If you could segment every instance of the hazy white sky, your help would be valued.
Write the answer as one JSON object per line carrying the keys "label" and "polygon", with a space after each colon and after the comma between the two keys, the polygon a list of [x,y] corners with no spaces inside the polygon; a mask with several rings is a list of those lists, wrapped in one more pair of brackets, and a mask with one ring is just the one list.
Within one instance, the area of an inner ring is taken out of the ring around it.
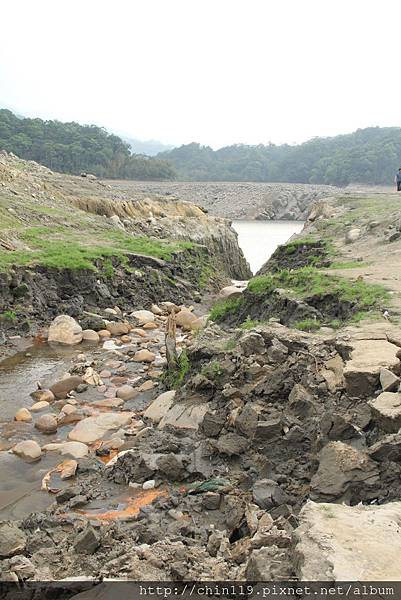
{"label": "hazy white sky", "polygon": [[1,5],[0,102],[26,115],[104,125],[110,130],[145,139],[153,138],[175,144],[197,141],[217,147],[232,143],[301,142],[314,136],[338,134],[373,125],[401,125],[400,28],[400,0],[34,0],[9,0]]}

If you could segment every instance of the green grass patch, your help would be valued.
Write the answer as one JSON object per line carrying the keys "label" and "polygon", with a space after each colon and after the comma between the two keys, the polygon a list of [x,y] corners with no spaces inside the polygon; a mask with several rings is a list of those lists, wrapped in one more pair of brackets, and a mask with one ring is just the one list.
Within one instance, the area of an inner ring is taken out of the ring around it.
{"label": "green grass patch", "polygon": [[[0,270],[6,270],[14,265],[20,266],[39,265],[51,268],[66,268],[76,270],[88,269],[96,270],[94,263],[97,260],[109,257],[119,257],[122,261],[126,260],[127,255],[131,253],[147,255],[165,260],[169,260],[175,252],[191,248],[195,245],[190,242],[181,242],[143,237],[134,237],[122,232],[106,231],[95,232],[79,231],[75,229],[61,226],[35,226],[27,229],[20,233],[19,238],[31,249],[20,251],[0,251]],[[106,263],[106,269],[111,277],[110,263]]]}
{"label": "green grass patch", "polygon": [[252,329],[260,324],[260,321],[251,319],[249,315],[244,322],[240,324],[240,328],[246,330]]}
{"label": "green grass patch", "polygon": [[213,381],[219,379],[224,373],[225,372],[218,361],[213,361],[203,366],[201,370],[201,374]]}
{"label": "green grass patch", "polygon": [[306,320],[299,321],[295,323],[294,322],[294,327],[299,330],[310,332],[318,330],[321,326],[321,322],[319,320],[309,319],[304,319]]}
{"label": "green grass patch", "polygon": [[238,311],[241,306],[243,302],[243,297],[237,297],[239,298],[221,300],[216,303],[211,310],[208,318],[212,321],[218,322],[221,321],[230,314],[234,314]]}
{"label": "green grass patch", "polygon": [[277,273],[262,275],[251,280],[248,285],[248,290],[255,295],[263,295],[271,293],[275,288],[283,288],[294,297],[305,299],[315,296],[323,297],[330,294],[338,298],[338,302],[349,302],[355,305],[356,314],[353,318],[360,313],[365,313],[373,309],[381,308],[385,302],[389,302],[390,296],[388,292],[382,285],[370,284],[360,280],[353,280],[326,273],[312,267],[305,267],[294,271],[284,270]]}
{"label": "green grass patch", "polygon": [[177,389],[181,386],[190,370],[191,366],[189,358],[187,353],[185,349],[184,349],[178,358],[177,365],[175,369],[165,369],[161,376],[161,380],[164,385],[169,389]]}
{"label": "green grass patch", "polygon": [[344,262],[335,262],[331,264],[328,268],[337,270],[348,269],[359,268],[368,266],[369,263],[368,263],[361,261],[346,261]]}
{"label": "green grass patch", "polygon": [[4,320],[14,322],[17,320],[17,316],[15,312],[11,310],[7,310],[0,314],[0,320]]}

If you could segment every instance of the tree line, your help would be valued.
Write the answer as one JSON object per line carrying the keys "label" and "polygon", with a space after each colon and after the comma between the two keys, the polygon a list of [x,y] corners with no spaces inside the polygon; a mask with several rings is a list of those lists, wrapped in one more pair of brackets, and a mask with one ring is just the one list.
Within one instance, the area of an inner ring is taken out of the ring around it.
{"label": "tree line", "polygon": [[212,148],[195,143],[184,145],[167,152],[159,153],[157,157],[171,161],[180,180],[215,181],[248,181],[310,183],[344,186],[350,183],[381,184],[392,184],[395,172],[401,165],[401,127],[371,127],[358,130],[354,133],[327,138],[316,138],[299,145],[245,145],[241,144],[224,147],[215,151]]}
{"label": "tree line", "polygon": [[381,184],[391,184],[396,170],[401,166],[401,127],[372,127],[358,130],[354,133],[327,138],[314,138],[300,145],[250,145],[238,144],[224,147],[217,150],[195,143],[188,144],[160,153],[155,157],[131,153],[129,144],[117,136],[98,126],[28,118],[20,118],[4,108],[0,113],[0,148],[13,153],[27,160],[34,160],[56,171],[77,174],[86,171],[101,177],[142,180],[171,180],[175,179],[195,181],[248,181],[310,183],[344,186],[350,183]]}
{"label": "tree line", "polygon": [[106,178],[136,179],[143,180],[164,180],[175,179],[176,175],[171,163],[162,158],[155,158],[137,154],[131,154],[129,145],[116,135],[110,134],[104,129],[93,125],[80,125],[74,122],[64,123],[54,120],[45,121],[38,118],[19,118],[10,111],[3,108],[0,112],[0,149],[12,152],[23,159],[36,161],[55,171],[76,174],[87,172]]}

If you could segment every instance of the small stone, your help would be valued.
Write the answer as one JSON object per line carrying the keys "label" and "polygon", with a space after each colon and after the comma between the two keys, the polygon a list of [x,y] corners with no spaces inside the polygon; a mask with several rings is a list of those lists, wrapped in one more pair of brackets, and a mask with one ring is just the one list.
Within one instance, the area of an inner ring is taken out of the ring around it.
{"label": "small stone", "polygon": [[111,322],[107,323],[106,328],[110,333],[111,335],[118,336],[123,335],[129,333],[130,329],[130,325],[126,322]]}
{"label": "small stone", "polygon": [[40,401],[35,403],[30,407],[31,412],[39,412],[46,409],[50,406],[49,402],[45,401]]}
{"label": "small stone", "polygon": [[359,238],[361,234],[361,230],[357,228],[353,228],[347,232],[345,236],[345,240],[346,244],[350,244],[354,242]]}
{"label": "small stone", "polygon": [[22,530],[12,523],[2,523],[0,526],[0,558],[7,558],[24,551],[26,544],[26,536]]}
{"label": "small stone", "polygon": [[91,341],[89,342],[97,343],[100,341],[100,337],[98,333],[96,331],[89,329],[87,329],[82,331],[82,339],[86,341]]}
{"label": "small stone", "polygon": [[110,331],[106,330],[100,330],[97,332],[100,338],[102,339],[106,338],[110,338],[111,336],[111,335]]}
{"label": "small stone", "polygon": [[12,452],[14,453],[28,462],[32,462],[36,461],[40,459],[42,453],[41,449],[39,445],[36,441],[32,440],[26,440],[18,443],[12,448]]}
{"label": "small stone", "polygon": [[50,443],[43,446],[42,451],[53,451],[57,452],[62,455],[69,455],[76,459],[82,458],[88,455],[88,448],[85,443],[71,441],[70,442]]}
{"label": "small stone", "polygon": [[253,494],[253,501],[261,508],[267,510],[286,502],[287,498],[286,494],[281,489],[275,481],[268,479],[262,479],[255,482],[252,490]]}
{"label": "small stone", "polygon": [[50,403],[54,402],[55,398],[54,394],[51,390],[43,389],[38,389],[30,394],[31,398],[37,402],[42,402],[44,401]]}
{"label": "small stone", "polygon": [[139,392],[149,391],[155,387],[155,382],[148,380],[149,381],[145,381],[138,389]]}
{"label": "small stone", "polygon": [[60,478],[63,480],[68,479],[74,476],[76,472],[78,465],[77,461],[73,459],[69,459],[71,460],[65,460],[62,464],[62,465],[60,473]]}
{"label": "small stone", "polygon": [[143,349],[139,351],[134,355],[133,360],[135,362],[141,362],[150,363],[154,361],[156,357],[156,355],[148,350],[147,349]]}
{"label": "small stone", "polygon": [[276,418],[271,418],[264,421],[259,421],[256,426],[255,437],[256,440],[270,440],[281,437],[282,433],[282,426],[280,417]]}
{"label": "small stone", "polygon": [[145,481],[142,486],[143,489],[146,490],[154,489],[155,487],[155,480],[147,480],[149,481]]}
{"label": "small stone", "polygon": [[163,312],[160,307],[155,304],[154,303],[151,307],[151,312],[155,315],[159,316],[163,315]]}
{"label": "small stone", "polygon": [[126,401],[130,400],[134,398],[138,395],[138,390],[135,389],[131,386],[126,384],[117,389],[116,396],[124,401]]}
{"label": "small stone", "polygon": [[131,330],[131,334],[137,335],[137,336],[148,339],[146,332],[142,329],[135,328]]}
{"label": "small stone", "polygon": [[127,335],[122,335],[120,339],[123,344],[130,344],[132,342],[132,338],[131,337]]}
{"label": "small stone", "polygon": [[77,537],[74,544],[74,548],[77,553],[82,554],[92,554],[96,551],[100,544],[100,538],[98,534],[92,526],[88,525]]}
{"label": "small stone", "polygon": [[74,413],[78,411],[77,407],[71,405],[71,404],[67,404],[63,406],[61,410],[64,414],[69,415]]}
{"label": "small stone", "polygon": [[87,496],[79,494],[75,496],[70,500],[69,504],[70,508],[79,508],[83,506],[88,503],[88,499]]}
{"label": "small stone", "polygon": [[83,379],[79,376],[71,376],[63,379],[57,382],[51,386],[50,390],[54,395],[55,399],[65,399],[70,392],[76,389],[79,385],[83,384]]}
{"label": "small stone", "polygon": [[400,378],[396,376],[393,372],[383,367],[380,370],[380,383],[384,392],[392,392],[397,391],[400,383]]}
{"label": "small stone", "polygon": [[57,431],[58,424],[55,416],[51,414],[46,414],[41,416],[36,420],[35,424],[35,428],[42,432],[47,434],[54,433]]}
{"label": "small stone", "polygon": [[67,487],[56,494],[55,498],[57,503],[61,504],[70,500],[75,497],[80,497],[78,496],[80,489],[77,487]]}
{"label": "small stone", "polygon": [[31,422],[32,420],[32,416],[29,410],[25,408],[20,408],[15,415],[14,419],[15,421],[24,422]]}
{"label": "small stone", "polygon": [[384,392],[375,399],[369,401],[368,403],[371,408],[373,420],[377,422],[378,426],[386,432],[391,433],[397,433],[401,427],[401,394],[388,392]]}
{"label": "small stone", "polygon": [[157,329],[158,327],[158,326],[155,322],[144,323],[143,328],[144,330],[148,330]]}
{"label": "small stone", "polygon": [[205,509],[210,510],[216,510],[219,508],[220,504],[221,498],[220,494],[211,492],[208,492],[202,496],[202,505]]}

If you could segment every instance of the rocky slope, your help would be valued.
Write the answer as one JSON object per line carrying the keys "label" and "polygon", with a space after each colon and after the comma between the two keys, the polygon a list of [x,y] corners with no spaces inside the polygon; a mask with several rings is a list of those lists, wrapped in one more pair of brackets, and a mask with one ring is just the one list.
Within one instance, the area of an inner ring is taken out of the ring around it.
{"label": "rocky slope", "polygon": [[3,153],[0,157],[0,327],[11,330],[17,323],[26,332],[37,323],[44,322],[61,312],[76,316],[118,303],[126,309],[150,305],[154,300],[197,301],[203,291],[216,289],[231,278],[246,279],[251,273],[237,242],[236,234],[226,220],[209,217],[195,205],[174,200],[132,201],[130,197],[91,177],[75,177],[57,174],[43,167]]}
{"label": "rocky slope", "polygon": [[[0,542],[2,578],[15,581],[85,577],[167,581],[214,580],[253,581],[298,580],[345,581],[400,580],[399,543],[401,520],[401,393],[401,330],[397,317],[398,295],[387,279],[388,290],[375,280],[365,281],[352,273],[355,266],[377,274],[375,259],[398,250],[398,210],[394,198],[347,197],[316,205],[301,236],[279,250],[243,293],[238,289],[224,289],[206,324],[187,308],[164,303],[130,313],[107,310],[110,319],[92,347],[77,345],[63,380],[45,380],[29,401],[16,407],[15,422],[4,423],[1,433],[4,451],[30,468],[30,481],[41,482],[49,505],[35,512],[20,499],[3,507]],[[75,344],[84,334],[78,324],[63,318],[50,325],[49,341],[66,335]],[[171,332],[172,312],[176,313],[178,358],[175,368],[166,371],[165,327]],[[369,270],[358,261],[360,244],[370,251]],[[54,468],[44,468],[51,455]]]}
{"label": "rocky slope", "polygon": [[314,202],[326,197],[338,194],[341,190],[333,186],[302,184],[269,183],[191,182],[144,182],[110,181],[111,186],[116,189],[121,190],[137,199],[170,197],[183,199],[203,207],[212,215],[228,218],[234,220],[272,219],[295,220],[304,220]]}

